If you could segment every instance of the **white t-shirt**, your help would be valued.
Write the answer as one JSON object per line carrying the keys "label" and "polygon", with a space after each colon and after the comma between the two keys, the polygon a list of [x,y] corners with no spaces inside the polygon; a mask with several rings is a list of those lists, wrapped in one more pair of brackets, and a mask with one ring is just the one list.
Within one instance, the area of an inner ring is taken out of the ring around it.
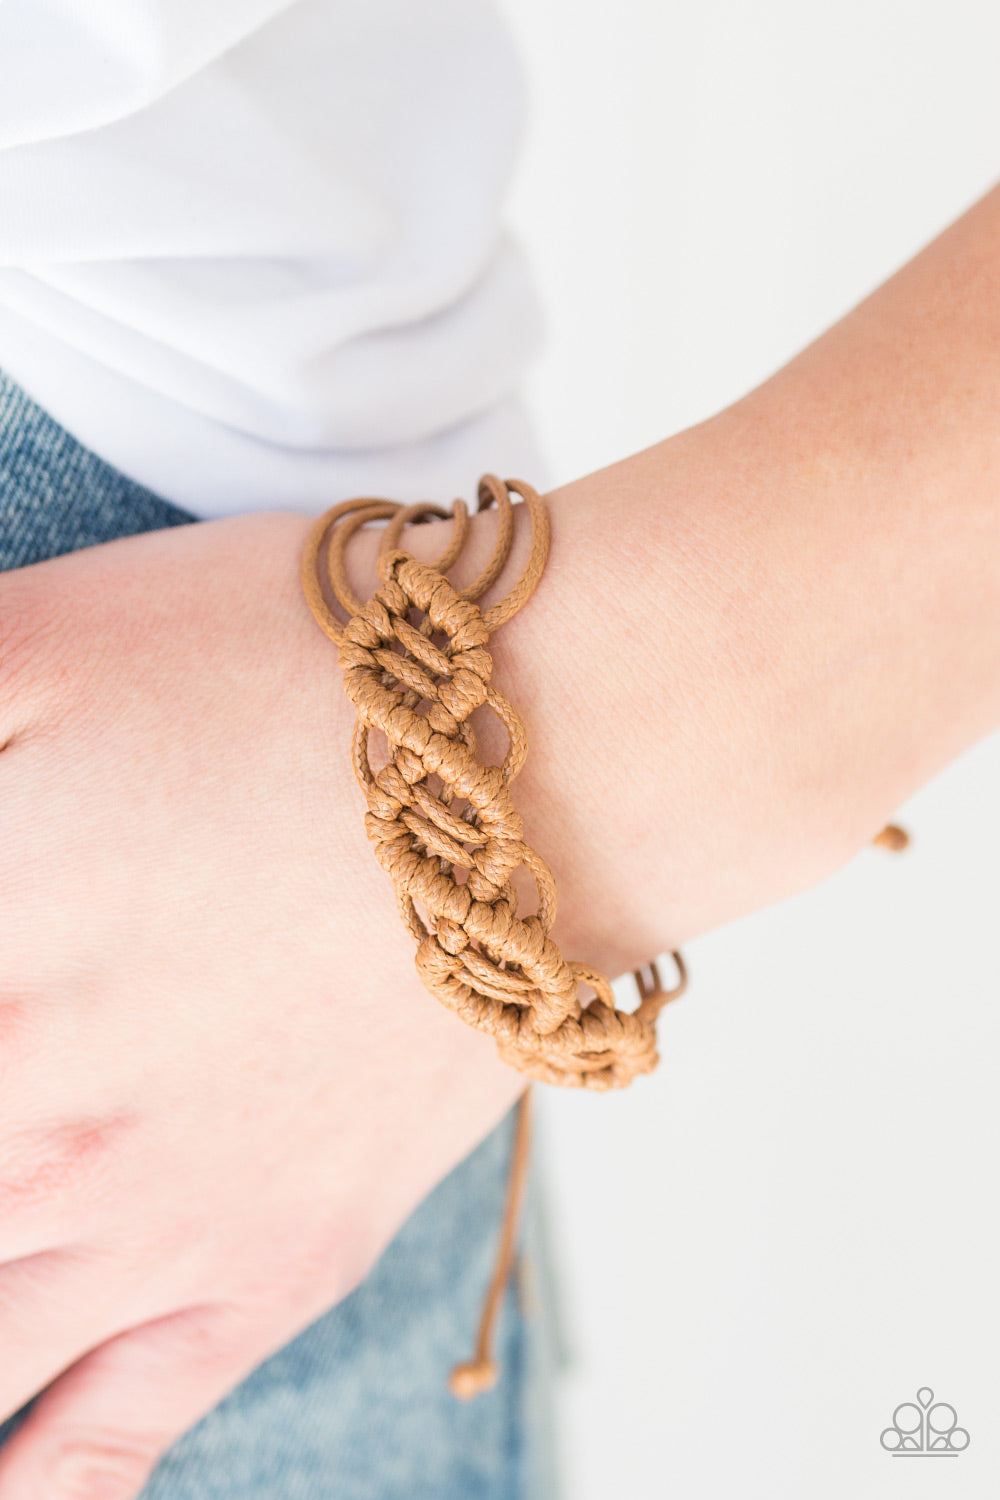
{"label": "white t-shirt", "polygon": [[0,366],[77,438],[124,472],[203,518],[263,507],[320,510],[349,494],[378,493],[400,498],[471,496],[485,469],[537,478],[539,461],[517,388],[538,336],[538,314],[520,251],[502,229],[500,213],[521,130],[523,85],[512,43],[487,0],[6,0],[0,6]]}

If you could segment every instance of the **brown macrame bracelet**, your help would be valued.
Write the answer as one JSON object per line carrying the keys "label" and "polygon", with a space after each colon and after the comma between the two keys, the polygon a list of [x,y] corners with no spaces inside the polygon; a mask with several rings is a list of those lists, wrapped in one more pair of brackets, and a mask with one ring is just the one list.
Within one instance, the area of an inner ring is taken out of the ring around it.
{"label": "brown macrame bracelet", "polygon": [[[510,788],[525,759],[527,744],[523,723],[512,704],[493,687],[489,636],[529,599],[545,565],[549,541],[548,512],[536,490],[520,481],[483,477],[479,488],[480,509],[497,503],[501,519],[493,558],[475,583],[458,591],[443,574],[460,554],[468,529],[468,511],[456,502],[456,535],[436,564],[425,564],[394,546],[403,525],[430,508],[359,499],[333,507],[315,523],[302,560],[306,597],[321,626],[339,646],[344,686],[358,713],[353,749],[354,769],[368,801],[366,828],[379,862],[393,880],[404,920],[418,944],[415,967],[427,989],[471,1025],[495,1037],[502,1058],[535,1080],[603,1090],[624,1085],[657,1065],[655,1018],[674,992],[652,987],[633,1013],[617,1009],[609,978],[584,963],[566,960],[549,935],[556,909],[556,885],[546,862],[526,841]],[[350,591],[344,564],[344,543],[365,521],[391,516],[379,554],[380,587],[364,605]],[[474,602],[500,575],[514,535],[510,489],[523,496],[532,520],[532,547],[524,573],[512,591],[483,613]],[[481,763],[469,718],[484,703],[504,722],[510,744],[501,767]],[[323,595],[315,567],[323,537],[332,525],[328,573],[335,596],[351,616],[345,625],[335,618]],[[510,876],[522,864],[531,872],[538,892],[538,910],[522,919]],[[369,762],[368,735],[373,728],[385,734],[389,759],[378,771]],[[593,989],[596,999],[580,1002],[581,983]]]}
{"label": "brown macrame bracelet", "polygon": [[[547,864],[525,839],[523,824],[512,800],[511,785],[524,762],[528,745],[523,723],[513,705],[493,686],[489,636],[531,598],[547,559],[550,530],[546,505],[530,484],[484,475],[478,487],[480,510],[496,504],[500,519],[492,558],[473,583],[459,590],[445,576],[461,554],[469,532],[469,507],[456,499],[452,540],[434,564],[422,563],[396,545],[406,523],[450,513],[429,502],[410,504],[361,497],[332,506],[316,520],[303,551],[301,577],[305,597],[322,630],[338,645],[344,686],[358,714],[352,749],[354,771],[367,800],[366,829],[379,862],[394,881],[401,914],[417,944],[416,968],[427,989],[465,1021],[495,1038],[501,1058],[534,1080],[601,1091],[625,1085],[657,1065],[655,1023],[663,1007],[686,988],[687,974],[680,952],[673,952],[679,983],[666,990],[654,962],[652,985],[636,970],[639,1004],[630,1012],[618,1009],[608,977],[584,963],[566,960],[549,935],[556,912],[556,885]],[[512,1262],[514,1234],[527,1157],[528,1095],[521,1103],[499,1259],[484,1311],[476,1359],[453,1372],[452,1389],[461,1396],[475,1394],[496,1378],[488,1346],[502,1290]],[[366,603],[356,597],[346,578],[345,545],[362,525],[387,520],[379,552],[380,587]],[[511,491],[522,497],[533,527],[529,557],[521,578],[501,600],[482,612],[475,602],[499,578],[513,543],[514,519]],[[470,716],[485,704],[502,720],[509,746],[500,767],[481,762]],[[537,912],[521,918],[511,876],[521,864],[530,871],[538,892]],[[327,533],[326,569],[331,592],[350,617],[341,623],[327,603],[318,566]],[[376,770],[368,754],[371,730],[384,734],[389,758]],[[890,824],[874,841],[894,850],[905,846],[907,834]],[[581,984],[594,991],[594,999],[580,1001]]]}

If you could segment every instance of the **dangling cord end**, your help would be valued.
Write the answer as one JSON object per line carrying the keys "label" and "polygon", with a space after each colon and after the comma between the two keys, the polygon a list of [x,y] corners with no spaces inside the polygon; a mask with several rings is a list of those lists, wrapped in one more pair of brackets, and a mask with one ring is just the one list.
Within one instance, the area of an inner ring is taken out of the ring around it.
{"label": "dangling cord end", "polygon": [[449,1378],[449,1388],[456,1397],[467,1401],[491,1388],[499,1377],[499,1368],[491,1353],[493,1335],[504,1292],[512,1270],[517,1231],[527,1175],[531,1134],[531,1089],[530,1084],[518,1101],[515,1131],[508,1177],[507,1195],[496,1262],[490,1284],[484,1301],[474,1359],[454,1366]]}
{"label": "dangling cord end", "polygon": [[896,824],[888,824],[878,833],[872,841],[874,845],[884,848],[892,852],[900,852],[906,849],[910,842],[910,837],[906,830]]}

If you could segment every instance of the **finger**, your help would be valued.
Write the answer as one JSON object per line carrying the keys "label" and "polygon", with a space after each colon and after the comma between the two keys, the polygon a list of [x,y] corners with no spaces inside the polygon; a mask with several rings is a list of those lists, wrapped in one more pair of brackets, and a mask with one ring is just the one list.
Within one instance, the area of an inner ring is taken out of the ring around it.
{"label": "finger", "polygon": [[162,1311],[163,1305],[153,1306],[140,1278],[95,1252],[75,1246],[29,1255],[0,1267],[0,1422],[11,1416],[30,1398],[97,1345]]}
{"label": "finger", "polygon": [[131,1330],[89,1352],[43,1392],[24,1423],[0,1454],[0,1500],[132,1500],[142,1489],[161,1455],[279,1345],[265,1346],[260,1323],[230,1306],[191,1307]]}

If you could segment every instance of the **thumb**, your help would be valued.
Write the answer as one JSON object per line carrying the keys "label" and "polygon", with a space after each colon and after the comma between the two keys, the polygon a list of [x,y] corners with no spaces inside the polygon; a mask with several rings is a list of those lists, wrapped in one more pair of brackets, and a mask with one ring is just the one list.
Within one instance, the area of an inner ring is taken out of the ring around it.
{"label": "thumb", "polygon": [[165,1451],[278,1346],[265,1347],[260,1322],[229,1306],[192,1307],[128,1331],[97,1347],[71,1366],[37,1397],[28,1417],[0,1453],[0,1500],[135,1500]]}

